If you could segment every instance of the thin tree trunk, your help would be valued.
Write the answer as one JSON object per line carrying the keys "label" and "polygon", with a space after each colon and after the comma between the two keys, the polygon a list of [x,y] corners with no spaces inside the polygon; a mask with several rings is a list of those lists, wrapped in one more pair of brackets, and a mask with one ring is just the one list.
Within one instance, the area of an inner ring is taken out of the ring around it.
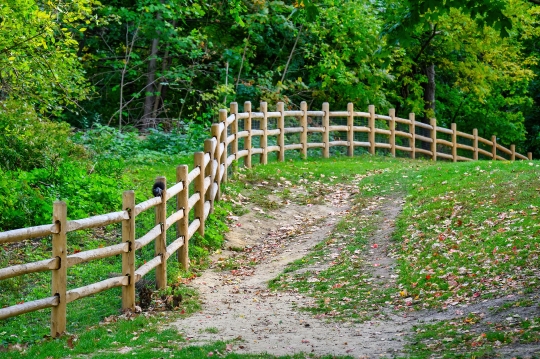
{"label": "thin tree trunk", "polygon": [[155,94],[156,90],[155,83],[155,76],[156,70],[157,58],[159,39],[156,38],[152,40],[152,45],[149,64],[148,65],[148,69],[146,87],[146,93],[144,107],[144,111],[142,119],[143,128],[148,128],[151,126],[154,119],[152,118],[153,106],[156,97]]}
{"label": "thin tree trunk", "polygon": [[238,76],[235,87],[235,91],[236,91],[240,80],[241,73],[243,66],[243,64],[245,60],[245,56],[246,52],[250,37],[250,36],[249,32],[248,35],[244,49],[241,63],[239,71]]}
{"label": "thin tree trunk", "polygon": [[[435,64],[431,64],[425,67],[425,71],[428,81],[423,84],[424,90],[424,116],[421,122],[428,124],[430,123],[430,118],[434,117],[435,111],[435,93],[436,89],[435,76]],[[429,150],[430,148],[430,144],[423,141],[423,148]],[[424,136],[429,137],[429,130],[425,129]]]}
{"label": "thin tree trunk", "polygon": [[[131,44],[129,44],[129,23],[126,27],[126,50],[125,57],[124,66],[121,72],[120,94],[119,105],[119,111],[118,109],[119,117],[119,130],[123,129],[122,128],[123,114],[122,112],[125,105],[123,102],[123,92],[125,77],[133,48],[137,35],[139,29],[138,25],[132,38]],[[110,124],[114,115],[110,119],[108,125]]]}
{"label": "thin tree trunk", "polygon": [[[229,66],[229,62],[227,61],[225,65],[226,65],[226,70],[225,83],[225,87],[227,91],[228,83]],[[227,94],[225,94],[224,99],[224,105],[226,105],[227,101]]]}
{"label": "thin tree trunk", "polygon": [[294,52],[301,34],[303,28],[303,24],[302,23],[298,32],[295,42],[291,51],[284,70],[282,75],[281,82],[282,84],[284,80],[290,63],[294,54]]}

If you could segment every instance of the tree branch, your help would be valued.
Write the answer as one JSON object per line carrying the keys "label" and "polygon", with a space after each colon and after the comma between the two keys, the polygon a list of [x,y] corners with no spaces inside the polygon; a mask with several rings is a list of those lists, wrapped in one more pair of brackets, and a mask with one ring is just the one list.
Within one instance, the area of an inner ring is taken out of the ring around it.
{"label": "tree branch", "polygon": [[284,80],[291,60],[294,54],[294,52],[301,34],[303,28],[303,24],[302,23],[298,32],[295,42],[291,51],[284,70],[282,75],[281,82],[282,84]]}
{"label": "tree branch", "polygon": [[437,24],[435,24],[432,29],[432,32],[430,36],[422,46],[419,52],[413,61],[415,64],[433,39],[437,34],[436,27],[437,29]]}

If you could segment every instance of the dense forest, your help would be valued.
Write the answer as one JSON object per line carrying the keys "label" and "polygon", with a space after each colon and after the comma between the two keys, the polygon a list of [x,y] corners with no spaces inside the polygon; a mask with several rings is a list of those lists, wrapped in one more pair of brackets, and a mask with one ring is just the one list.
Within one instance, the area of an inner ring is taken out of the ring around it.
{"label": "dense forest", "polygon": [[[540,64],[540,0],[432,0],[408,1],[386,0],[317,0],[291,1],[241,0],[219,1],[178,0],[71,0],[67,1],[3,0],[0,6],[0,205],[5,210],[0,217],[0,229],[49,221],[51,198],[69,198],[71,193],[83,188],[86,198],[75,199],[80,215],[101,211],[95,203],[111,203],[118,194],[103,190],[123,185],[121,174],[125,159],[133,160],[140,149],[174,154],[193,149],[209,124],[217,119],[218,110],[233,101],[266,101],[272,106],[282,100],[289,109],[298,108],[301,100],[318,109],[323,102],[330,102],[330,108],[344,110],[350,101],[360,110],[373,103],[381,114],[394,107],[401,118],[413,111],[421,122],[435,116],[443,127],[455,121],[462,132],[478,128],[480,136],[496,135],[502,145],[516,144],[520,152],[532,151],[535,158],[540,157]],[[144,133],[150,141],[141,142],[139,134]],[[84,177],[93,174],[92,183]],[[29,216],[31,208],[40,210]]]}

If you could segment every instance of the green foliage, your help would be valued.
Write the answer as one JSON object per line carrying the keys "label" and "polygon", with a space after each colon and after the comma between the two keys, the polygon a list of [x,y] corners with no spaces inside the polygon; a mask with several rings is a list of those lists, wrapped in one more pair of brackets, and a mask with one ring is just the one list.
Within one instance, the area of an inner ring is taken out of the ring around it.
{"label": "green foliage", "polygon": [[3,160],[0,165],[3,170],[31,170],[37,168],[46,168],[53,172],[66,156],[75,156],[84,159],[85,153],[83,148],[71,142],[69,138],[71,131],[70,127],[64,123],[54,123],[47,120],[38,118],[32,106],[19,101],[6,101],[0,103],[0,146],[0,156]]}
{"label": "green foliage", "polygon": [[42,113],[60,115],[65,108],[75,106],[78,101],[87,97],[91,90],[88,86],[77,55],[78,43],[75,39],[78,34],[85,31],[86,23],[90,23],[92,8],[95,4],[94,0],[78,0],[57,4],[36,0],[5,0],[0,5],[0,17],[2,21],[2,30],[0,34],[0,102],[4,102],[7,98],[32,105]]}

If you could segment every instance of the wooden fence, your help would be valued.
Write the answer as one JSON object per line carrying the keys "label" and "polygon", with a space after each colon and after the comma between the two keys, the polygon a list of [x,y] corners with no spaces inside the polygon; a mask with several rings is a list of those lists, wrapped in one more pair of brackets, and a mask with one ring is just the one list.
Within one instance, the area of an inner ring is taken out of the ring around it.
{"label": "wooden fence", "polygon": [[[300,110],[285,112],[283,103],[277,103],[277,111],[269,112],[266,103],[260,103],[260,112],[251,112],[251,102],[246,102],[242,113],[238,113],[238,103],[231,103],[229,117],[226,110],[219,110],[219,122],[211,126],[212,138],[205,141],[204,152],[194,153],[194,167],[190,172],[187,165],[177,166],[175,185],[167,188],[165,177],[157,177],[166,185],[162,195],[136,205],[134,191],[123,192],[122,211],[76,220],[67,220],[66,203],[58,201],[54,203],[52,224],[13,230],[0,233],[0,244],[19,242],[28,239],[52,235],[52,255],[50,259],[0,269],[0,280],[35,272],[52,271],[52,296],[0,309],[0,320],[45,308],[52,308],[51,323],[51,334],[54,338],[65,332],[67,304],[71,302],[114,287],[122,287],[122,309],[135,309],[135,283],[155,268],[156,286],[161,289],[167,286],[167,260],[176,252],[181,266],[185,269],[189,267],[188,246],[190,238],[197,232],[204,236],[205,221],[212,210],[214,201],[220,199],[220,184],[227,181],[228,169],[234,161],[242,159],[245,167],[252,167],[252,155],[258,155],[259,163],[266,164],[270,153],[277,152],[277,160],[284,161],[286,150],[298,150],[304,156],[308,156],[308,149],[321,148],[323,157],[330,157],[330,147],[344,146],[348,155],[353,157],[356,148],[367,148],[372,155],[379,148],[388,149],[393,156],[398,151],[409,152],[412,159],[419,153],[436,160],[442,158],[454,161],[476,160],[481,156],[494,160],[531,159],[531,153],[527,157],[515,152],[515,145],[508,149],[498,144],[494,135],[490,141],[479,136],[476,130],[469,134],[457,131],[454,123],[450,129],[438,127],[434,118],[429,125],[416,121],[413,113],[406,119],[396,117],[393,109],[388,116],[375,114],[374,106],[369,106],[368,112],[354,111],[352,103],[348,105],[347,111],[330,111],[326,102],[320,111],[308,111],[306,103],[302,102]],[[123,275],[67,291],[67,270],[84,262],[121,255]],[[122,222],[122,242],[115,245],[67,255],[67,233]],[[136,218],[141,213],[155,207],[156,226],[139,238],[135,237]],[[135,259],[135,252],[154,241],[154,258],[137,268]],[[175,224],[179,237],[167,244],[167,230]],[[168,200],[176,200],[176,211],[167,217],[167,204]],[[189,212],[194,210],[194,220],[189,223]],[[194,193],[189,193],[190,184],[193,184]],[[461,139],[469,140],[469,144],[463,144]],[[310,136],[314,136],[316,142],[310,142]],[[472,157],[466,157],[464,152],[469,152]]]}

